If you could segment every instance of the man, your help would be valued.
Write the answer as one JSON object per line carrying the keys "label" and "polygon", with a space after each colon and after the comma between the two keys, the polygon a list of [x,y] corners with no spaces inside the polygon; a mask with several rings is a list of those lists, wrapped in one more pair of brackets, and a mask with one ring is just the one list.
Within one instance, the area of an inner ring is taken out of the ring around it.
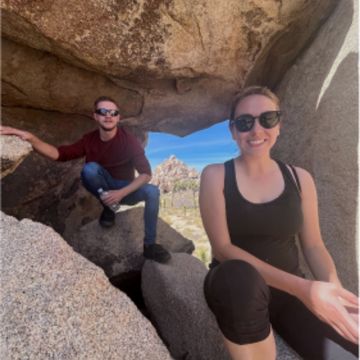
{"label": "man", "polygon": [[[85,164],[81,173],[81,179],[84,186],[87,190],[101,201],[104,208],[99,219],[100,226],[109,227],[113,225],[115,220],[115,214],[110,208],[119,203],[129,205],[133,205],[141,201],[145,201],[144,220],[145,224],[144,257],[163,263],[167,262],[171,256],[161,245],[155,243],[157,222],[159,206],[159,191],[157,187],[148,183],[151,178],[151,169],[142,147],[136,138],[124,129],[118,126],[120,119],[119,108],[116,102],[109,97],[103,96],[95,100],[93,117],[98,125],[98,129],[86,134],[74,144],[56,147],[43,141],[31,133],[14,128],[4,126],[0,127],[0,135],[15,135],[29,142],[38,153],[53,160],[60,161],[67,161],[85,156]],[[100,198],[98,189],[102,189],[106,192]],[[139,173],[135,178],[135,169]]]}

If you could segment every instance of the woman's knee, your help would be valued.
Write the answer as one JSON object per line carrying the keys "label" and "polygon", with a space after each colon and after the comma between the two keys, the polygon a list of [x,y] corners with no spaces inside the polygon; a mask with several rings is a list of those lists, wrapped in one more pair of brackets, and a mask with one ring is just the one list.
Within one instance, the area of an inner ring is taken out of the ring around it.
{"label": "woman's knee", "polygon": [[260,274],[253,266],[246,262],[241,260],[227,260],[216,267],[212,280],[212,286],[217,296],[221,298],[226,297],[229,301],[234,302],[245,307],[253,306],[255,302],[261,305],[267,305],[269,301],[269,288]]}
{"label": "woman's knee", "polygon": [[250,343],[262,340],[269,334],[270,328],[268,307],[270,299],[270,292],[268,287],[261,275],[253,266],[246,262],[239,260],[229,260],[218,265],[215,269],[211,270],[205,284],[205,293],[207,301],[216,318],[220,328],[225,336],[230,340],[236,343],[241,344]]}

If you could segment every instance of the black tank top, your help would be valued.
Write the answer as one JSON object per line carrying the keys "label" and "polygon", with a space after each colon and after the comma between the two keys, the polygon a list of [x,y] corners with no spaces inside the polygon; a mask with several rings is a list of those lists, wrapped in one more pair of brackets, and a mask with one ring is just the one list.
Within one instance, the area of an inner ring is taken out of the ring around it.
{"label": "black tank top", "polygon": [[[235,173],[234,160],[230,160],[225,163],[225,173],[224,190],[227,224],[230,237],[232,243],[262,260],[278,268],[294,274],[301,274],[299,267],[298,251],[295,240],[296,234],[299,232],[303,219],[299,189],[300,184],[297,185],[287,166],[280,161],[276,161],[280,169],[284,179],[284,191],[275,199],[265,203],[252,203],[245,199],[238,190]],[[217,265],[218,261],[214,259],[210,267]],[[294,173],[298,182],[296,171]]]}

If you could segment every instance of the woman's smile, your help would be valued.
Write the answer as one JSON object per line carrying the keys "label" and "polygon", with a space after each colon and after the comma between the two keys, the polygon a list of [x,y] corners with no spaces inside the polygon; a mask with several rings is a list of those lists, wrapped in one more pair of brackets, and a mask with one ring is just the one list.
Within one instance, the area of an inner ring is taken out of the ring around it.
{"label": "woman's smile", "polygon": [[265,143],[268,140],[264,139],[250,139],[247,141],[250,146],[254,147],[258,147]]}

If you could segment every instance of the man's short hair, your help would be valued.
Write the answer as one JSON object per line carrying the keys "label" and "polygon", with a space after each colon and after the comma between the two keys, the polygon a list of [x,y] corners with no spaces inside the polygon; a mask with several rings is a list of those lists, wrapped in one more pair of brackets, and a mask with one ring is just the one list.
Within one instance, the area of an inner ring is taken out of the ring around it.
{"label": "man's short hair", "polygon": [[117,107],[119,110],[119,106],[117,102],[112,98],[108,96],[101,96],[97,98],[94,103],[94,110],[96,110],[99,103],[104,101],[108,101],[114,103]]}
{"label": "man's short hair", "polygon": [[264,86],[252,85],[254,86],[249,86],[242,89],[235,97],[232,103],[230,111],[230,120],[234,120],[235,112],[238,105],[243,99],[251,95],[262,95],[268,98],[274,102],[279,108],[280,106],[280,101],[278,97],[268,88]]}

